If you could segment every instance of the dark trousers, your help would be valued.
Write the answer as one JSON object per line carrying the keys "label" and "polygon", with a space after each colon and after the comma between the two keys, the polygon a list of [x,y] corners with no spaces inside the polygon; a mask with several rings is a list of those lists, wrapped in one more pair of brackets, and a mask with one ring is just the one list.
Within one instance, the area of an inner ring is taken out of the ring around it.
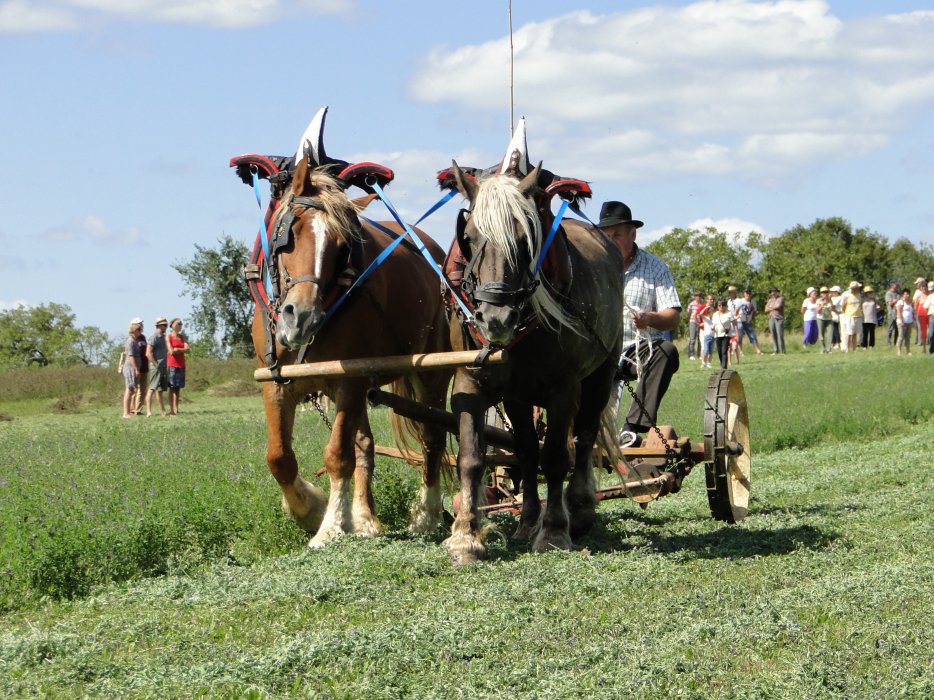
{"label": "dark trousers", "polygon": [[730,337],[728,336],[723,337],[716,337],[715,342],[720,363],[722,369],[728,369]]}
{"label": "dark trousers", "polygon": [[861,347],[866,348],[874,348],[875,344],[875,334],[876,324],[868,323],[864,322],[862,325],[862,330]]}
{"label": "dark trousers", "polygon": [[[652,353],[650,359],[647,344],[640,344],[640,355],[643,363],[641,376],[635,389],[635,394],[638,401],[633,400],[626,418],[626,423],[637,432],[647,432],[651,426],[656,425],[658,408],[662,399],[667,391],[673,376],[679,369],[680,363],[678,350],[671,341],[652,341]],[[637,378],[634,361],[635,357],[635,345],[624,351],[617,379],[624,381],[631,381]]]}

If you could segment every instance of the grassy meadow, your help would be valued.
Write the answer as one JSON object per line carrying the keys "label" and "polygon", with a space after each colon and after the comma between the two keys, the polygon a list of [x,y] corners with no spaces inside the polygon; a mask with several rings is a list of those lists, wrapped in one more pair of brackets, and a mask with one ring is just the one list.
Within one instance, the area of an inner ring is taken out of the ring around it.
{"label": "grassy meadow", "polygon": [[[454,571],[437,537],[412,537],[405,533],[407,506],[417,484],[414,469],[380,458],[376,478],[377,509],[389,533],[372,541],[349,537],[324,550],[306,550],[306,538],[279,510],[278,490],[264,465],[265,433],[260,399],[249,379],[250,365],[205,364],[177,418],[119,419],[119,377],[87,374],[0,374],[0,697],[435,698],[459,697],[924,698],[934,696],[934,514],[934,402],[931,397],[934,357],[897,358],[883,347],[847,356],[798,352],[782,357],[747,355],[739,366],[749,399],[753,454],[751,514],[741,526],[727,526],[710,519],[701,470],[686,479],[683,491],[642,509],[625,500],[602,503],[595,529],[573,553],[534,555],[509,540],[512,518],[497,518],[486,563]],[[700,439],[707,372],[684,357],[659,418]],[[306,477],[318,468],[326,431],[316,413],[299,413],[297,452]],[[373,421],[379,442],[388,442],[387,415],[377,410]]]}

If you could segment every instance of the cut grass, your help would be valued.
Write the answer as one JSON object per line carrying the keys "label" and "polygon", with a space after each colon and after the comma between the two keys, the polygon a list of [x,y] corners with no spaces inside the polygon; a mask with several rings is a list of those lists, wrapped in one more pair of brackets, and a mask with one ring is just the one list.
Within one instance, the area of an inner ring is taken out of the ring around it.
{"label": "cut grass", "polygon": [[[0,426],[6,452],[0,467],[0,587],[6,612],[0,616],[0,696],[279,697],[622,697],[928,697],[934,694],[930,593],[934,588],[934,518],[930,515],[934,437],[929,390],[932,357],[896,359],[879,350],[854,356],[753,357],[742,365],[753,429],[753,492],[750,517],[738,528],[710,520],[701,473],[687,478],[684,491],[641,510],[625,500],[601,504],[597,525],[577,552],[536,555],[494,534],[489,562],[457,571],[451,568],[438,538],[413,538],[400,533],[417,473],[382,459],[377,468],[378,511],[392,533],[372,541],[347,538],[322,551],[304,550],[305,536],[278,511],[278,491],[262,463],[265,435],[259,399],[195,395],[180,418],[119,421],[115,409],[87,409],[79,415],[19,415]],[[699,438],[706,373],[684,360],[662,412],[682,432]],[[319,465],[324,428],[315,414],[299,414],[298,452],[306,477]],[[373,421],[381,442],[387,442],[385,414],[378,411]],[[497,519],[501,532],[511,532],[512,518]]]}

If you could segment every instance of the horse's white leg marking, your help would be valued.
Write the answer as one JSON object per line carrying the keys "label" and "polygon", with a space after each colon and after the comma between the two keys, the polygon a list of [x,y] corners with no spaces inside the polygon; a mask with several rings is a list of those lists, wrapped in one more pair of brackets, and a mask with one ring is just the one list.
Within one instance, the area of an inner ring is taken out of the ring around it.
{"label": "horse's white leg marking", "polygon": [[330,491],[327,509],[321,525],[316,534],[310,541],[308,546],[314,548],[322,547],[330,540],[339,535],[352,530],[351,502],[349,497],[350,487],[350,480],[332,477],[330,481]]}

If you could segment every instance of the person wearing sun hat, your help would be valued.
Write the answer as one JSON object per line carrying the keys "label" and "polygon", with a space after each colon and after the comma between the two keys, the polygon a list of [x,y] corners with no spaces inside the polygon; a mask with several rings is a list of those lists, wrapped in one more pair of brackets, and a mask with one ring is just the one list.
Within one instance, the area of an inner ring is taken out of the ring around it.
{"label": "person wearing sun hat", "polygon": [[139,352],[139,376],[131,406],[131,413],[135,415],[141,415],[144,407],[148,384],[149,370],[149,363],[147,350],[148,346],[147,338],[143,333],[144,323],[141,317],[136,317],[131,321],[131,325],[138,325],[140,332],[136,339]]}
{"label": "person wearing sun hat", "polygon": [[892,346],[896,342],[898,333],[895,309],[895,305],[900,298],[899,281],[896,279],[889,279],[888,288],[884,297],[884,303],[886,314],[886,323],[887,327],[886,336],[886,346]]}
{"label": "person wearing sun hat", "polygon": [[832,348],[837,349],[842,349],[842,342],[840,325],[840,318],[842,310],[842,302],[841,287],[837,285],[830,286],[830,299],[833,307],[832,316]]}
{"label": "person wearing sun hat", "polygon": [[862,327],[860,347],[864,349],[874,348],[875,344],[875,331],[881,306],[874,295],[874,288],[870,285],[865,285],[863,288],[864,297],[862,303]]}
{"label": "person wearing sun hat", "polygon": [[862,287],[861,283],[855,280],[850,282],[847,292],[842,295],[841,304],[841,325],[842,349],[844,353],[856,352],[858,339],[861,334],[862,316],[862,300],[860,291]]}
{"label": "person wearing sun hat", "polygon": [[[929,281],[927,285],[928,294],[924,306],[929,318],[934,317],[934,281]],[[929,354],[934,354],[934,324],[929,321],[928,334],[926,340]]]}
{"label": "person wearing sun hat", "polygon": [[784,321],[785,301],[778,288],[772,285],[768,290],[770,295],[764,306],[764,311],[768,316],[769,328],[772,340],[773,349],[772,354],[785,354],[784,327]]}
{"label": "person wearing sun hat", "polygon": [[830,289],[826,286],[821,286],[818,291],[819,295],[816,304],[818,332],[821,348],[821,354],[829,353],[832,348],[833,305],[830,296]]}
{"label": "person wearing sun hat", "polygon": [[[645,224],[633,217],[630,207],[620,201],[607,201],[602,205],[597,226],[617,247],[622,254],[625,303],[623,325],[623,343],[616,381],[637,381],[632,401],[624,423],[617,437],[621,447],[638,446],[641,442],[641,434],[646,433],[656,423],[658,407],[680,365],[678,350],[672,342],[664,337],[664,332],[677,330],[682,307],[669,267],[657,257],[641,249],[636,243],[636,231]],[[617,382],[610,404],[618,407],[621,387]]]}
{"label": "person wearing sun hat", "polygon": [[804,324],[803,333],[803,345],[806,349],[808,345],[816,345],[818,337],[817,318],[817,288],[813,287],[808,287],[806,291],[806,297],[802,303],[801,310]]}
{"label": "person wearing sun hat", "polygon": [[147,356],[152,368],[146,401],[146,417],[151,416],[151,409],[153,394],[157,394],[162,417],[166,415],[164,393],[168,388],[168,370],[167,366],[168,348],[166,334],[168,322],[164,316],[160,316],[155,319],[155,332],[150,340],[147,351]]}

